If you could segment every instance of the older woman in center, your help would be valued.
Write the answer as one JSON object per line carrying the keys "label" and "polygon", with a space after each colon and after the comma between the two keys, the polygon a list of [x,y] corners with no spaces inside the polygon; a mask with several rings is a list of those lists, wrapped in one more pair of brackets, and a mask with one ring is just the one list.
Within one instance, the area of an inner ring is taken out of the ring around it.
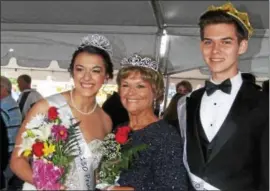
{"label": "older woman in center", "polygon": [[121,101],[128,112],[130,121],[127,124],[132,130],[131,136],[133,145],[137,145],[144,144],[148,145],[147,149],[140,152],[139,157],[132,161],[134,162],[129,169],[121,172],[118,182],[120,186],[113,186],[112,190],[152,190],[187,190],[187,178],[186,171],[183,164],[182,146],[180,136],[176,129],[163,120],[158,119],[155,115],[153,109],[153,104],[164,94],[164,86],[163,77],[158,68],[158,63],[151,59],[143,56],[135,55],[127,59],[123,59],[121,63],[122,67],[118,74],[117,79]]}

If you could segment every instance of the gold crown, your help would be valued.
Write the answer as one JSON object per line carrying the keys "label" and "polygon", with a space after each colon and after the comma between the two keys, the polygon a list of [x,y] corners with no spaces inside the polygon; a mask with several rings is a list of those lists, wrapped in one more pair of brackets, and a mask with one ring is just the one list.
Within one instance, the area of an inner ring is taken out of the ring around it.
{"label": "gold crown", "polygon": [[209,6],[207,11],[220,11],[218,10],[224,11],[228,14],[236,19],[240,22],[247,31],[248,33],[248,38],[250,38],[252,36],[253,32],[253,28],[250,23],[249,21],[248,14],[245,12],[241,12],[236,9],[235,8],[232,3],[228,2],[223,5],[218,7],[213,6],[215,5]]}

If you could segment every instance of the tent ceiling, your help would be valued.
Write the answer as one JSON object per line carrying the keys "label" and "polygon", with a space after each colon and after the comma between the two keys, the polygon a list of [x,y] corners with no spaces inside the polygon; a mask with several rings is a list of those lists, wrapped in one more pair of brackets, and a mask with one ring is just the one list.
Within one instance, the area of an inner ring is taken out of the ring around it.
{"label": "tent ceiling", "polygon": [[[141,26],[156,26],[156,23],[152,6],[150,1],[1,1],[1,23],[16,23],[39,24],[87,25],[118,25]],[[200,14],[205,11],[209,5],[220,5],[222,1],[156,1],[158,6],[160,7],[164,22],[168,26],[189,26],[196,27]],[[242,10],[249,12],[251,22],[256,29],[269,29],[269,1],[233,1],[234,5]]]}
{"label": "tent ceiling", "polygon": [[[159,1],[155,0],[149,1],[114,1],[1,1],[1,66],[7,65],[9,58],[16,56],[18,65],[22,65],[30,67],[48,67],[52,60],[57,60],[61,68],[67,68],[70,61],[70,58],[80,39],[87,34],[92,33],[104,33],[112,42],[114,49],[115,70],[119,68],[119,59],[135,52],[158,57],[160,42],[160,28],[164,27],[168,31],[170,43],[167,54],[168,71],[173,74],[181,71],[185,71],[205,66],[201,57],[199,47],[199,35],[197,25],[198,19],[201,13],[210,5],[220,5],[226,1]],[[269,54],[270,50],[268,41],[269,23],[269,1],[233,1],[234,5],[242,10],[249,12],[250,19],[252,24],[255,28],[255,35],[252,39],[251,45],[247,54],[241,58],[240,66],[246,72],[254,72],[260,75],[267,75],[269,64]],[[7,51],[11,48],[16,51],[12,54]]]}
{"label": "tent ceiling", "polygon": [[16,23],[39,24],[50,24],[73,25],[119,25],[152,26],[156,26],[155,18],[152,10],[151,5],[148,1],[127,1],[129,2],[121,1],[75,1],[3,1],[2,4],[1,13],[5,23]]}
{"label": "tent ceiling", "polygon": [[[161,7],[164,14],[164,20],[167,26],[191,26],[193,27],[197,25],[198,19],[202,13],[207,9],[205,8],[211,5],[220,6],[222,1],[160,1]],[[249,13],[250,20],[254,28],[259,29],[265,29],[269,28],[269,1],[230,1],[238,8]]]}

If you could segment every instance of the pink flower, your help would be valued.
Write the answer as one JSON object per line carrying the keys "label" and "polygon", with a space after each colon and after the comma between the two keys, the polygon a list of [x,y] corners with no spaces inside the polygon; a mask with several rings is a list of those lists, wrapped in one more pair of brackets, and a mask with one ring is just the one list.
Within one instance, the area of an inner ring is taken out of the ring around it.
{"label": "pink flower", "polygon": [[61,186],[61,185],[59,182],[60,179],[64,172],[64,169],[53,165],[52,163],[46,163],[45,161],[41,160],[35,160],[32,167],[33,169],[33,180],[35,185],[38,190],[59,190]]}
{"label": "pink flower", "polygon": [[64,127],[66,126],[60,125],[53,125],[52,130],[52,135],[56,140],[57,141],[61,140],[65,141],[66,140],[68,136],[68,132],[66,128]]}

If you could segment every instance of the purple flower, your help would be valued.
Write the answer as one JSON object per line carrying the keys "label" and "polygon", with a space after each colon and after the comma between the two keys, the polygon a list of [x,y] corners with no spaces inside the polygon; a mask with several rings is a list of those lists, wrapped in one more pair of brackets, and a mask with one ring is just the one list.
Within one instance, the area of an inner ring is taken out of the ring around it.
{"label": "purple flower", "polygon": [[57,141],[61,140],[65,141],[66,140],[68,136],[68,132],[66,128],[64,127],[66,126],[60,125],[53,125],[52,130],[52,135],[56,140]]}
{"label": "purple flower", "polygon": [[61,185],[59,182],[60,179],[64,172],[64,169],[53,165],[52,163],[48,163],[42,160],[35,160],[32,167],[33,169],[33,180],[35,185],[38,190],[59,190],[61,186]]}

